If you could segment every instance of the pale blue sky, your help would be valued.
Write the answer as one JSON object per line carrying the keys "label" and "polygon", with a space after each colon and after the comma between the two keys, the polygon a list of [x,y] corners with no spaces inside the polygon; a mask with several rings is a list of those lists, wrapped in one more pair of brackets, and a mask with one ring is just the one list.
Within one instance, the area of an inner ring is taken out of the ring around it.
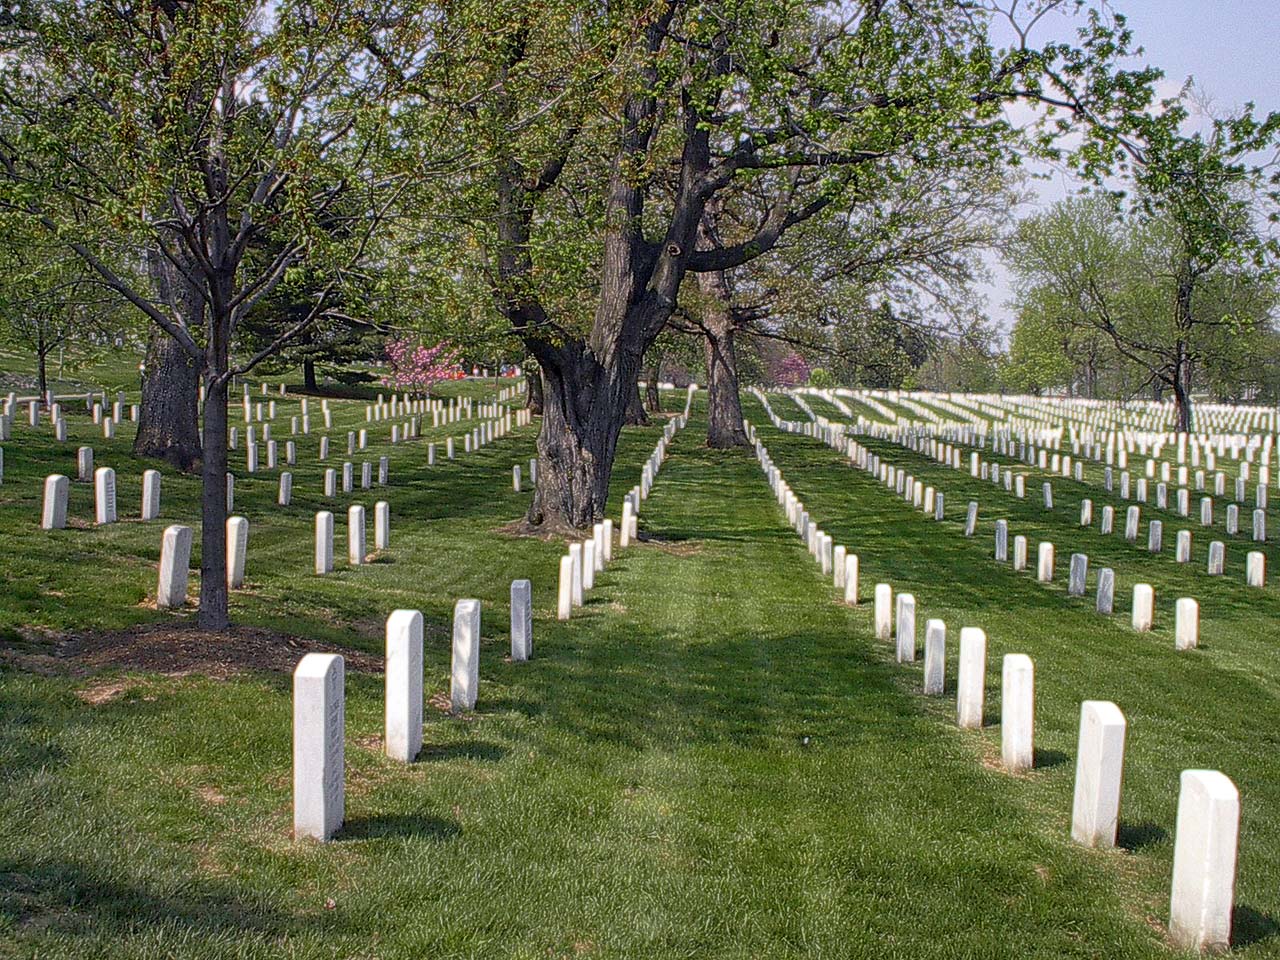
{"label": "pale blue sky", "polygon": [[[1173,91],[1189,76],[1211,97],[1213,112],[1226,112],[1252,100],[1261,114],[1280,109],[1280,0],[1253,3],[1248,0],[1115,0],[1114,7],[1127,16],[1136,40],[1146,49],[1142,59],[1163,69]],[[996,274],[994,283],[985,288],[990,315],[1007,329],[1012,317],[1005,304],[1010,295],[1007,277],[994,257],[990,259]],[[1074,187],[1059,174],[1052,182],[1033,185],[1042,203],[1056,199]],[[1065,21],[1045,25],[1057,33]]]}

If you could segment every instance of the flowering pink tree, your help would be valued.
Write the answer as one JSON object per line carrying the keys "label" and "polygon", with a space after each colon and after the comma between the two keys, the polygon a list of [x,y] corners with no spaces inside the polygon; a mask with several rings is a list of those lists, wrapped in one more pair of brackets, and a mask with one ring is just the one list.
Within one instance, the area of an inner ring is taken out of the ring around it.
{"label": "flowering pink tree", "polygon": [[459,351],[446,342],[441,342],[429,347],[408,339],[394,339],[387,342],[385,349],[389,367],[388,373],[381,381],[383,385],[396,389],[428,393],[433,385],[444,380],[455,378],[458,370]]}
{"label": "flowering pink tree", "polygon": [[773,379],[778,386],[788,387],[801,385],[806,383],[810,375],[810,366],[796,351],[791,351],[778,363],[773,372]]}

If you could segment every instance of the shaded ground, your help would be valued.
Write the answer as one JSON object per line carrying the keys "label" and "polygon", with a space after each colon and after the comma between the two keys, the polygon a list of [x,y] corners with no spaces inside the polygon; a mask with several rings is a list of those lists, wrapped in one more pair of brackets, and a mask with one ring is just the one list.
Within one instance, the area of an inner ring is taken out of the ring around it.
{"label": "shaded ground", "polygon": [[0,661],[43,674],[63,673],[84,676],[106,671],[145,672],[174,676],[197,675],[218,679],[251,672],[291,673],[302,656],[312,652],[339,653],[344,656],[347,672],[381,673],[383,658],[338,646],[255,627],[235,626],[225,633],[208,632],[194,627],[153,624],[123,630],[29,637],[29,644],[0,649]]}

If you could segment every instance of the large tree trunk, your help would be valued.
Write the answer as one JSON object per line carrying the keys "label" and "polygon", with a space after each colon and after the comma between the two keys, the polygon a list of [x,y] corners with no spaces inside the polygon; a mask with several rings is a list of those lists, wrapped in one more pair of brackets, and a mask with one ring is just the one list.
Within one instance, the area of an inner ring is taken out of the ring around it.
{"label": "large tree trunk", "polygon": [[47,364],[47,353],[42,340],[38,348],[38,392],[41,404],[44,404],[48,391]]}
{"label": "large tree trunk", "polygon": [[735,330],[729,290],[723,274],[718,272],[697,274],[698,285],[703,295],[703,315],[702,322],[708,379],[707,383],[708,413],[707,446],[722,449],[747,445],[740,398],[734,339]]}
{"label": "large tree trunk", "polygon": [[204,630],[224,631],[229,626],[226,560],[226,529],[227,507],[226,500],[227,448],[227,388],[225,379],[213,373],[207,380],[203,420],[203,436],[205,455],[203,459],[202,486],[201,578],[198,623]]}
{"label": "large tree trunk", "polygon": [[628,401],[625,424],[629,426],[640,425],[647,425],[649,421],[641,396],[638,381],[631,388]]}
{"label": "large tree trunk", "polygon": [[526,375],[526,389],[527,395],[526,408],[534,415],[542,415],[544,406],[544,390],[543,381],[540,369],[535,365],[526,365],[525,371]]}
{"label": "large tree trunk", "polygon": [[[538,479],[527,517],[528,523],[546,532],[574,533],[589,528],[604,517],[617,441],[626,417],[626,389],[636,389],[633,372],[603,369],[588,356],[562,366],[546,362],[542,363],[544,395],[542,423],[537,442]],[[581,350],[566,345],[576,356]]]}
{"label": "large tree trunk", "polygon": [[199,371],[195,361],[178,342],[159,329],[154,329],[149,340],[142,383],[142,396],[139,421],[133,448],[134,456],[161,458],[183,472],[192,471],[200,461],[202,452],[198,406]]}
{"label": "large tree trunk", "polygon": [[662,412],[661,394],[658,386],[662,356],[658,354],[657,359],[653,361],[646,375],[646,406],[649,413],[658,413]]}
{"label": "large tree trunk", "polygon": [[1175,412],[1175,431],[1189,433],[1192,426],[1192,364],[1184,345],[1180,342],[1177,348],[1177,364],[1171,386],[1174,394]]}
{"label": "large tree trunk", "polygon": [[[192,471],[200,461],[202,454],[198,405],[200,373],[197,363],[178,342],[159,329],[153,329],[149,340],[143,375],[139,423],[133,447],[134,456],[161,458],[181,471]],[[171,312],[185,317],[189,329],[198,329],[203,323],[205,303],[201,294],[159,250],[148,251],[147,265],[157,299],[168,306]]]}
{"label": "large tree trunk", "polygon": [[304,359],[303,364],[304,390],[311,393],[318,392],[315,364],[314,359]]}

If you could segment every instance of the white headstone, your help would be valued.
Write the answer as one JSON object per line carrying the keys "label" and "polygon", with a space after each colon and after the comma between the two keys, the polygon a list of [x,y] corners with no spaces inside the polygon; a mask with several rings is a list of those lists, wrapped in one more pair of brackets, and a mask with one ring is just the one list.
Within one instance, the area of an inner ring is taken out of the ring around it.
{"label": "white headstone", "polygon": [[1054,575],[1055,563],[1054,544],[1043,540],[1038,546],[1038,558],[1037,579],[1041,582],[1052,582]]}
{"label": "white headstone", "polygon": [[1086,585],[1088,562],[1087,554],[1073,553],[1070,558],[1068,592],[1068,596],[1084,596],[1086,591]]}
{"label": "white headstone", "polygon": [[929,619],[926,624],[923,693],[927,695],[942,695],[945,686],[946,630],[945,623],[939,619]]}
{"label": "white headstone", "polygon": [[889,641],[891,635],[892,619],[892,589],[889,584],[881,583],[876,585],[874,595],[874,623],[876,639]]}
{"label": "white headstone", "polygon": [[66,524],[69,484],[68,478],[62,475],[54,474],[46,477],[44,488],[42,516],[41,525],[43,529],[64,529]]}
{"label": "white headstone", "polygon": [[326,842],[340,827],[344,818],[344,743],[345,735],[344,660],[337,654],[310,653],[303,657],[294,672],[293,687],[293,777],[295,838],[310,838]]}
{"label": "white headstone", "polygon": [[412,762],[419,754],[422,744],[423,704],[423,616],[418,610],[398,609],[389,616],[386,623],[385,678],[385,725],[384,746],[387,756],[405,763]]}
{"label": "white headstone", "polygon": [[1198,602],[1192,598],[1179,598],[1176,605],[1175,649],[1180,650],[1194,649],[1198,644],[1199,622],[1199,611]]}
{"label": "white headstone", "polygon": [[577,607],[583,605],[583,591],[584,587],[583,578],[583,546],[580,542],[569,545],[569,555],[572,561],[572,575],[571,582],[573,607]]}
{"label": "white headstone", "polygon": [[348,510],[348,560],[351,565],[363,565],[367,553],[366,544],[366,517],[365,508],[361,505],[351,505]]}
{"label": "white headstone", "polygon": [[384,551],[389,549],[390,531],[389,501],[376,501],[375,506],[375,551]]}
{"label": "white headstone", "polygon": [[231,516],[226,519],[226,562],[227,584],[229,589],[240,589],[244,583],[247,552],[247,544],[249,532],[249,522],[244,516]]}
{"label": "white headstone", "polygon": [[1096,603],[1096,609],[1099,614],[1110,615],[1114,609],[1114,594],[1115,582],[1114,571],[1109,568],[1102,568],[1099,572],[1097,584]]}
{"label": "white headstone", "polygon": [[1071,827],[1072,839],[1088,847],[1111,848],[1116,844],[1118,828],[1126,726],[1125,718],[1117,706],[1109,701],[1083,701],[1082,706]]}
{"label": "white headstone", "polygon": [[329,511],[321,511],[316,513],[315,520],[315,573],[322,575],[333,571],[334,514]]}
{"label": "white headstone", "polygon": [[1209,770],[1187,770],[1182,772],[1176,826],[1169,928],[1171,940],[1181,949],[1216,952],[1229,949],[1233,907],[1239,820],[1239,794],[1231,780],[1221,772]]}
{"label": "white headstone", "polygon": [[1208,575],[1220,575],[1224,572],[1225,550],[1225,546],[1223,542],[1219,541],[1211,541],[1207,566]]}
{"label": "white headstone", "polygon": [[141,519],[145,521],[153,520],[159,518],[161,503],[161,475],[158,470],[148,469],[143,472],[143,481],[141,511]]}
{"label": "white headstone", "polygon": [[1150,584],[1139,583],[1134,585],[1132,604],[1132,624],[1134,631],[1145,632],[1152,628],[1154,608],[1154,591]]}
{"label": "white headstone", "polygon": [[481,629],[481,606],[479,600],[466,599],[457,601],[454,614],[450,697],[451,707],[456,712],[473,710],[477,700]]}
{"label": "white headstone", "polygon": [[526,579],[512,581],[510,589],[511,650],[511,661],[526,661],[532,656],[532,597],[531,582]]}
{"label": "white headstone", "polygon": [[957,681],[957,721],[960,728],[980,728],[983,723],[984,695],[986,666],[986,634],[979,628],[967,627],[961,629],[958,676]]}
{"label": "white headstone", "polygon": [[1024,654],[1008,654],[1002,659],[1001,726],[1002,761],[1006,769],[1015,773],[1030,770],[1033,764],[1034,718],[1034,670],[1032,660]]}
{"label": "white headstone", "polygon": [[171,525],[165,529],[163,534],[159,570],[157,596],[157,607],[164,609],[182,607],[186,601],[193,531],[189,526]]}
{"label": "white headstone", "polygon": [[558,591],[557,619],[563,621],[570,619],[573,606],[573,595],[574,563],[571,555],[567,554],[561,557],[559,570]]}
{"label": "white headstone", "polygon": [[95,522],[99,525],[114,523],[117,519],[116,500],[116,480],[115,471],[108,467],[100,467],[95,472]]}
{"label": "white headstone", "polygon": [[898,662],[911,662],[915,661],[916,646],[915,599],[913,595],[903,592],[896,597],[896,657]]}
{"label": "white headstone", "polygon": [[1246,572],[1246,582],[1249,587],[1265,587],[1265,554],[1259,551],[1251,551],[1247,553]]}

